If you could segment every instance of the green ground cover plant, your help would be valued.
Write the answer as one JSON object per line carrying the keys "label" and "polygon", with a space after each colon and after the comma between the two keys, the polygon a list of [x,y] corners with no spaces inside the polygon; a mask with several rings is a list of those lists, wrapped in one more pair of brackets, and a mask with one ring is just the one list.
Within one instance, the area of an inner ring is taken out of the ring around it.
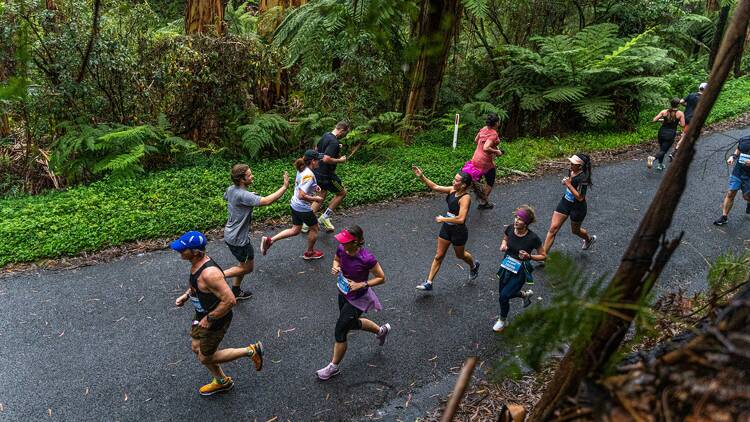
{"label": "green ground cover plant", "polygon": [[[191,229],[204,230],[219,227],[226,221],[226,208],[222,193],[230,183],[228,172],[232,162],[211,158],[203,165],[154,172],[130,179],[107,178],[88,185],[35,196],[25,196],[0,199],[0,261],[0,265],[80,254],[137,240],[167,237]],[[445,184],[474,152],[473,136],[478,127],[463,127],[456,151],[450,149],[451,134],[441,128],[419,134],[412,145],[385,150],[372,157],[365,152],[357,155],[353,161],[339,167],[339,172],[350,192],[343,205],[353,206],[397,198],[424,191],[424,186],[415,179],[410,169],[411,164],[417,164],[434,180]],[[646,142],[655,138],[658,126],[648,123],[656,110],[643,111],[637,130],[631,132],[601,131],[575,133],[558,138],[521,138],[502,145],[506,153],[497,163],[504,168],[529,172],[541,161],[580,151],[603,150]],[[728,82],[709,119],[713,122],[734,117],[750,109],[750,78],[744,77]],[[284,159],[249,161],[255,175],[253,190],[267,195],[281,184],[283,171],[289,171],[293,175],[292,157]],[[288,215],[288,194],[272,206],[256,209],[256,221]]]}

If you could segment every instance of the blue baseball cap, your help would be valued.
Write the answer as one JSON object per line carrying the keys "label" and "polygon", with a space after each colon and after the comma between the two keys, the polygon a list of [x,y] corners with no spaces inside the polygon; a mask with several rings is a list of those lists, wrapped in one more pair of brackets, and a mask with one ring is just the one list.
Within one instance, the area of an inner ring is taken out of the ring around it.
{"label": "blue baseball cap", "polygon": [[170,244],[171,249],[180,252],[184,251],[188,249],[195,249],[204,250],[206,246],[207,242],[205,236],[201,233],[197,231],[189,231],[181,236]]}

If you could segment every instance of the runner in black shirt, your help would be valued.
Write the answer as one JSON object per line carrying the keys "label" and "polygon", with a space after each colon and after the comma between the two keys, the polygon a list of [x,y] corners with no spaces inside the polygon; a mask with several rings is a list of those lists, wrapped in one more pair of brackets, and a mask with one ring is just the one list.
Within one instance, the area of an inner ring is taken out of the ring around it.
{"label": "runner in black shirt", "polygon": [[699,85],[698,92],[689,93],[684,99],[681,100],[681,104],[685,105],[685,110],[684,114],[685,118],[685,123],[683,131],[677,144],[674,149],[674,153],[670,155],[670,160],[679,148],[687,132],[695,110],[700,99],[703,93],[707,87],[707,83],[704,82]]}
{"label": "runner in black shirt", "polygon": [[663,122],[658,134],[658,139],[660,150],[656,156],[649,156],[647,159],[647,167],[652,168],[654,160],[658,161],[656,169],[660,171],[664,169],[663,160],[673,143],[676,135],[676,129],[678,125],[685,127],[685,118],[683,113],[677,109],[680,103],[680,99],[673,99],[671,102],[671,108],[663,110],[654,117],[653,122]]}
{"label": "runner in black shirt", "polygon": [[[319,195],[325,200],[329,191],[334,194],[326,209],[318,219],[319,224],[328,232],[332,232],[336,229],[331,222],[330,219],[334,211],[343,200],[348,193],[336,173],[337,164],[346,162],[346,156],[341,156],[341,146],[340,139],[343,139],[349,133],[349,127],[348,123],[344,121],[339,121],[333,131],[324,134],[317,144],[317,151],[324,156],[320,161],[318,168],[314,170],[315,175],[318,185],[321,189]],[[312,205],[313,212],[317,213],[323,202],[317,202]],[[307,225],[303,225],[302,231],[307,233]]]}
{"label": "runner in black shirt", "polygon": [[[501,263],[501,267],[497,274],[499,281],[499,298],[501,311],[499,318],[492,328],[496,332],[502,332],[507,325],[507,317],[510,310],[510,298],[522,298],[524,302],[524,308],[530,305],[533,291],[529,290],[522,292],[523,283],[533,283],[531,276],[533,269],[529,261],[544,261],[547,257],[540,238],[527,227],[535,221],[534,209],[527,205],[521,205],[515,212],[514,225],[506,227],[500,249],[505,255]],[[532,254],[535,250],[536,254]]]}
{"label": "runner in black shirt", "polygon": [[587,214],[587,208],[586,195],[588,186],[591,185],[591,165],[590,160],[584,153],[568,157],[571,165],[568,177],[563,178],[562,184],[567,188],[552,216],[550,226],[544,244],[544,250],[548,253],[553,245],[556,235],[563,224],[570,216],[572,233],[584,240],[582,249],[586,250],[597,240],[596,236],[591,236],[581,225]]}

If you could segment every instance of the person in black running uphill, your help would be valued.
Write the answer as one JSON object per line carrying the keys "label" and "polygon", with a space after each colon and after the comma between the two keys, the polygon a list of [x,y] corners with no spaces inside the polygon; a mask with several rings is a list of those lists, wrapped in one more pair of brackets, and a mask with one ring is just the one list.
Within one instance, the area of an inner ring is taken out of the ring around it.
{"label": "person in black running uphill", "polygon": [[499,285],[500,317],[492,328],[496,332],[501,332],[505,329],[510,308],[510,298],[523,298],[523,308],[528,307],[531,303],[532,290],[521,291],[525,283],[534,283],[531,274],[534,270],[529,261],[545,261],[546,255],[541,240],[529,227],[535,220],[535,212],[529,205],[521,205],[514,213],[515,217],[513,225],[506,227],[500,249],[504,256],[497,274]]}
{"label": "person in black running uphill", "polygon": [[549,252],[560,229],[566,220],[570,217],[572,233],[584,240],[582,249],[587,250],[596,240],[596,236],[591,236],[581,225],[587,214],[587,208],[586,195],[588,186],[592,185],[591,174],[591,165],[590,158],[584,154],[577,154],[568,158],[570,165],[569,175],[562,179],[562,184],[567,188],[552,216],[550,226],[544,244],[544,251]]}
{"label": "person in black running uphill", "polygon": [[454,176],[452,186],[442,186],[438,185],[426,177],[420,168],[412,165],[412,170],[422,183],[435,192],[445,193],[448,210],[446,214],[435,217],[435,221],[442,224],[437,241],[437,251],[432,263],[427,280],[415,287],[420,290],[431,291],[433,287],[433,280],[439,271],[448,248],[453,245],[456,257],[463,260],[470,268],[469,278],[473,280],[478,276],[479,262],[465,248],[468,238],[468,230],[465,223],[469,210],[471,199],[468,189],[473,183],[470,175],[464,172],[460,172]]}
{"label": "person in black running uphill", "polygon": [[683,131],[677,144],[675,147],[673,154],[670,154],[670,159],[676,154],[687,132],[694,113],[698,103],[703,93],[707,87],[707,83],[703,82],[698,86],[698,92],[689,93],[684,99],[681,100],[681,104],[686,106],[684,114],[685,118],[685,123]]}
{"label": "person in black running uphill", "polygon": [[[318,167],[314,171],[317,182],[321,189],[319,195],[325,200],[329,192],[334,195],[327,207],[318,219],[319,224],[328,232],[333,232],[335,229],[331,221],[333,213],[347,195],[347,192],[336,172],[337,164],[346,162],[346,156],[340,156],[341,148],[340,139],[343,139],[349,133],[349,127],[348,123],[344,121],[340,121],[335,127],[333,131],[324,134],[317,144],[317,151],[323,156]],[[312,204],[313,212],[317,213],[321,207],[322,201],[320,203],[316,202]],[[303,224],[302,231],[307,232],[308,226]]]}
{"label": "person in black running uphill", "polygon": [[199,389],[200,395],[211,395],[231,389],[234,384],[233,380],[223,372],[220,364],[230,362],[243,357],[251,358],[257,371],[262,370],[263,358],[263,347],[261,341],[242,348],[219,349],[219,345],[228,329],[232,319],[232,308],[236,303],[236,299],[226,283],[221,268],[205,253],[206,239],[202,233],[191,230],[170,244],[170,248],[178,252],[183,260],[189,261],[191,265],[188,290],[175,300],[175,306],[180,307],[189,301],[194,305],[195,312],[190,333],[192,338],[191,347],[201,363],[207,368],[214,377],[212,381]]}
{"label": "person in black running uphill", "polygon": [[649,156],[647,159],[647,167],[652,168],[654,160],[658,161],[656,169],[660,171],[664,169],[663,161],[664,157],[668,152],[674,142],[676,135],[676,131],[677,125],[685,127],[685,118],[683,113],[677,109],[681,100],[676,98],[671,100],[671,108],[663,110],[653,118],[652,122],[663,122],[658,134],[658,140],[660,149],[656,156]]}
{"label": "person in black running uphill", "polygon": [[728,220],[728,216],[733,204],[737,191],[742,190],[743,198],[747,201],[745,213],[750,214],[750,136],[744,136],[739,139],[737,147],[733,155],[728,158],[727,163],[729,165],[735,164],[728,182],[728,190],[724,198],[722,206],[722,216],[712,224],[719,226],[727,224]]}

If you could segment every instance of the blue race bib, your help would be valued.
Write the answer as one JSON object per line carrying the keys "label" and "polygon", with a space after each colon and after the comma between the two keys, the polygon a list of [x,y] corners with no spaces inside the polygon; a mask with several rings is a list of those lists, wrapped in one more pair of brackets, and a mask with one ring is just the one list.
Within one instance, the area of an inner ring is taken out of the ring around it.
{"label": "blue race bib", "polygon": [[739,165],[740,164],[747,165],[750,160],[750,154],[746,154],[740,153],[738,160]]}
{"label": "blue race bib", "polygon": [[569,188],[566,188],[565,194],[564,197],[567,201],[571,202],[575,202],[576,199],[572,192],[571,192]]}
{"label": "blue race bib", "polygon": [[189,296],[189,298],[197,313],[202,314],[203,314],[207,313],[202,306],[198,297],[194,296]]}
{"label": "blue race bib", "polygon": [[[450,212],[446,212],[443,216],[443,217],[450,218],[455,218],[456,216],[456,215]],[[446,222],[443,224],[454,225],[456,224],[454,223],[450,223]]]}
{"label": "blue race bib", "polygon": [[339,271],[337,283],[338,289],[344,294],[345,294],[349,293],[350,289],[348,282],[344,276],[343,275],[341,271]]}
{"label": "blue race bib", "polygon": [[513,274],[517,274],[521,268],[522,264],[520,261],[509,256],[506,256],[501,263],[501,267],[513,273]]}

